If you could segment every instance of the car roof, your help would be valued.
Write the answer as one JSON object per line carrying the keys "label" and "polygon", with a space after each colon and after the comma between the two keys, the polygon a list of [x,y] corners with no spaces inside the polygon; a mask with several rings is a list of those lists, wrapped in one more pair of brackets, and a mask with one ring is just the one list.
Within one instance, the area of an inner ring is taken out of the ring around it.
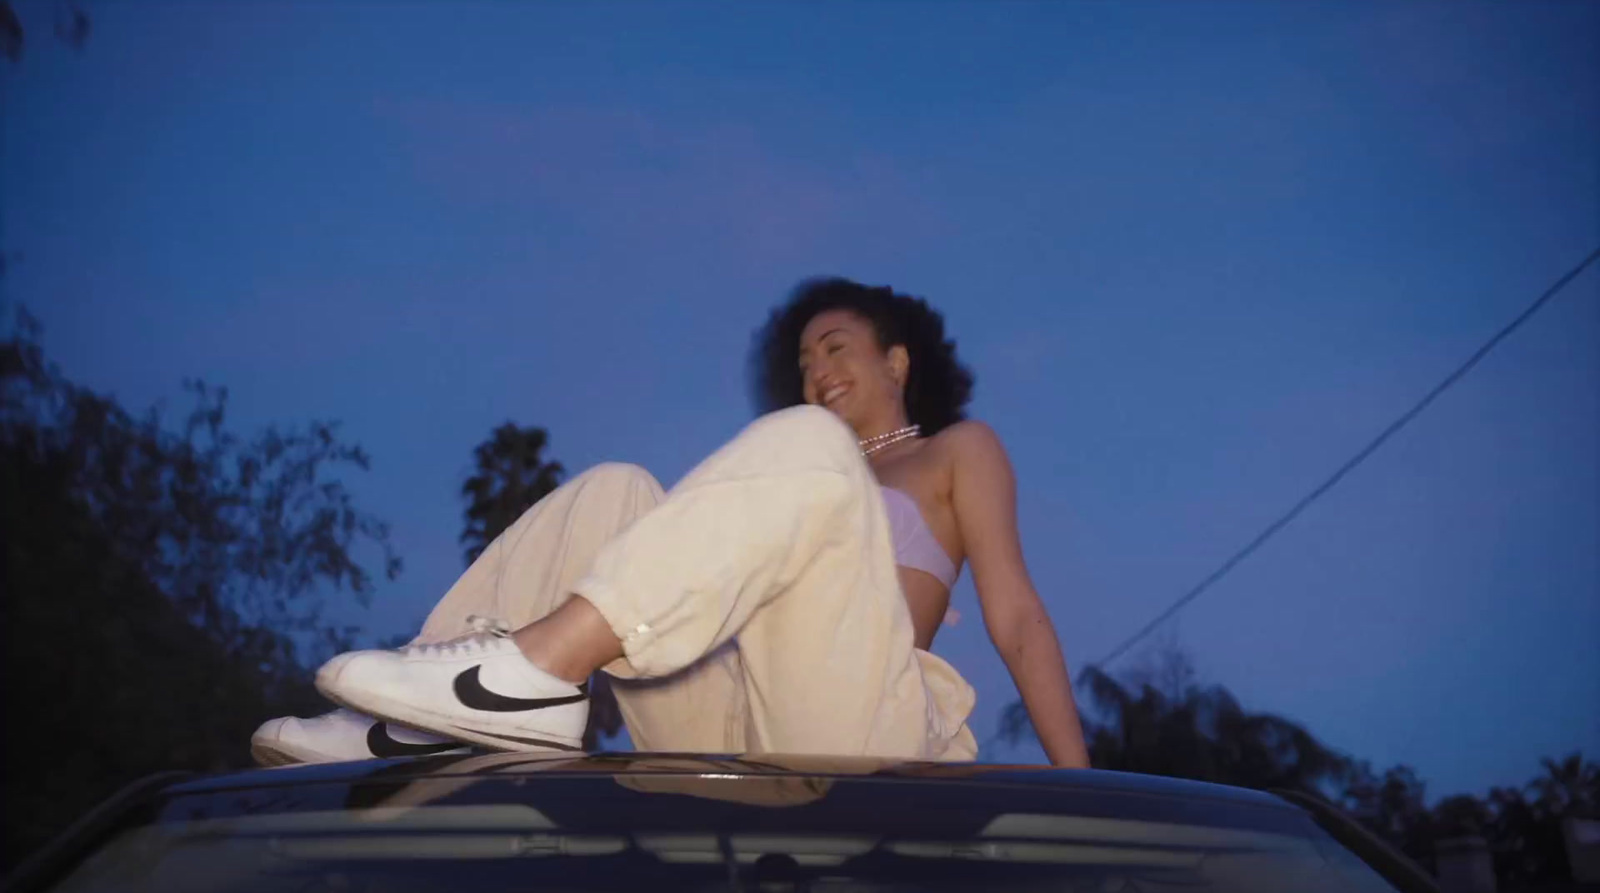
{"label": "car roof", "polygon": [[830,833],[880,832],[886,825],[934,839],[981,837],[993,826],[1025,828],[1063,816],[1085,819],[1197,825],[1230,833],[1302,834],[1317,826],[1357,854],[1399,890],[1438,893],[1431,877],[1316,796],[1288,791],[1270,793],[1218,784],[1102,770],[1071,770],[1033,765],[942,763],[847,757],[682,754],[621,752],[586,754],[489,753],[295,766],[195,776],[172,772],[138,781],[100,806],[6,880],[5,891],[41,890],[120,830],[169,817],[186,821],[305,822],[305,829],[411,814],[416,805],[441,809],[452,822],[469,810],[481,820],[505,821],[513,812],[520,828],[532,818],[580,833],[614,831],[619,820],[641,828],[711,828],[735,823],[753,833],[801,828]]}
{"label": "car roof", "polygon": [[743,755],[620,752],[585,754],[481,754],[471,757],[447,756],[289,766],[209,775],[167,785],[163,793],[177,795],[243,788],[362,781],[380,770],[386,782],[401,782],[439,776],[490,776],[504,780],[552,777],[664,774],[724,778],[749,777],[808,777],[937,783],[942,785],[1019,786],[1073,793],[1139,794],[1176,799],[1198,799],[1261,807],[1298,808],[1269,793],[1232,786],[1149,775],[1100,770],[1059,769],[1050,766],[907,761],[862,757]]}
{"label": "car roof", "polygon": [[[586,754],[487,753],[280,767],[198,776],[169,772],[135,783],[103,804],[7,880],[7,890],[40,889],[121,829],[161,819],[348,822],[392,808],[409,815],[412,806],[476,810],[499,821],[509,806],[522,821],[531,816],[585,833],[610,829],[620,820],[646,827],[710,827],[738,821],[742,827],[792,830],[791,826],[851,833],[890,821],[907,833],[944,837],[980,835],[992,822],[1028,822],[1063,815],[1280,833],[1312,827],[1324,810],[1314,799],[1180,779],[1098,770],[1071,770],[1032,765],[946,763],[848,757],[686,754],[621,752]],[[1421,882],[1405,889],[1436,890]]]}

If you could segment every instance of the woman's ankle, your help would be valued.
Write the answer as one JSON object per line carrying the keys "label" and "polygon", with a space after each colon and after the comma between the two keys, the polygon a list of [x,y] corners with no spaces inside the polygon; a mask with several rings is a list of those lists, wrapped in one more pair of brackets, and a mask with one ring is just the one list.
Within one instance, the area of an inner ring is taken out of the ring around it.
{"label": "woman's ankle", "polygon": [[594,606],[580,596],[573,596],[550,614],[515,631],[511,637],[527,659],[542,670],[556,677],[576,684],[584,682],[595,672],[623,654],[620,641],[611,630],[609,624]]}

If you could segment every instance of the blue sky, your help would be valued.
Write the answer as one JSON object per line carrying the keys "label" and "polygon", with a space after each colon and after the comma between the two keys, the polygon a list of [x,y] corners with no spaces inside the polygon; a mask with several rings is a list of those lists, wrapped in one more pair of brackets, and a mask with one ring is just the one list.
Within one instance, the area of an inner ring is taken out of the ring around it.
{"label": "blue sky", "polygon": [[[460,570],[458,490],[475,444],[503,420],[545,426],[569,470],[610,458],[641,462],[669,484],[749,418],[743,368],[751,331],[798,278],[832,272],[916,292],[940,306],[979,380],[973,409],[1007,440],[1021,481],[1020,511],[1029,563],[1074,665],[1104,654],[1276,517],[1600,241],[1600,7],[1589,3],[1266,3],[448,4],[88,4],[95,30],[81,55],[48,40],[51,4],[21,3],[27,55],[5,70],[1,223],[12,262],[5,288],[44,321],[46,346],[68,374],[137,406],[175,400],[186,375],[229,386],[241,426],[331,416],[374,454],[373,471],[351,482],[367,508],[390,520],[408,571],[370,609],[339,612],[380,636],[412,627]],[[1155,637],[1192,651],[1200,675],[1376,764],[1414,764],[1438,794],[1525,781],[1543,756],[1600,748],[1600,275],[1590,271],[1378,455]],[[966,616],[937,645],[980,689],[976,728],[985,737],[1015,690],[985,640],[966,578],[955,595]],[[1035,748],[988,752],[988,758],[1037,759]]]}

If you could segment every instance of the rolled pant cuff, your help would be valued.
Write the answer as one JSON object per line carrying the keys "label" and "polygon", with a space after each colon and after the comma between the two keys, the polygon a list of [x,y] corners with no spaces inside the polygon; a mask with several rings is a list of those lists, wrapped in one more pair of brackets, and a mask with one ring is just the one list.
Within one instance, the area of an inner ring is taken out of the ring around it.
{"label": "rolled pant cuff", "polygon": [[573,593],[589,602],[601,615],[621,644],[625,655],[602,668],[607,674],[620,679],[650,678],[665,675],[678,667],[674,664],[661,667],[663,655],[650,653],[659,633],[632,607],[630,601],[607,581],[592,575],[581,579],[573,586]]}

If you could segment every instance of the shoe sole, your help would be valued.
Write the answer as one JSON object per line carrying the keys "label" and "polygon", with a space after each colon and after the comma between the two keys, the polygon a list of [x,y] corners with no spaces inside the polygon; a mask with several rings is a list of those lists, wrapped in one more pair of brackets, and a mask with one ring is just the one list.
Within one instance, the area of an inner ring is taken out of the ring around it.
{"label": "shoe sole", "polygon": [[251,744],[251,755],[258,765],[269,768],[316,763],[347,762],[355,758],[339,758],[311,751],[298,751],[279,742],[253,740]]}
{"label": "shoe sole", "polygon": [[[295,765],[361,761],[365,760],[396,759],[397,757],[380,757],[371,754],[337,757],[308,750],[298,750],[285,746],[280,743],[267,741],[251,741],[251,756],[260,767],[272,768]],[[443,751],[437,754],[430,754],[425,756],[471,756],[471,750],[464,746],[458,750]],[[403,760],[409,757],[398,757]]]}
{"label": "shoe sole", "polygon": [[355,699],[333,690],[334,686],[319,673],[316,680],[316,688],[327,698],[340,706],[386,721],[396,723],[426,732],[476,744],[495,751],[512,752],[583,752],[581,739],[541,732],[538,738],[521,735],[514,736],[516,740],[507,740],[506,736],[459,725],[448,717],[418,709],[413,706],[378,695],[359,693]]}

